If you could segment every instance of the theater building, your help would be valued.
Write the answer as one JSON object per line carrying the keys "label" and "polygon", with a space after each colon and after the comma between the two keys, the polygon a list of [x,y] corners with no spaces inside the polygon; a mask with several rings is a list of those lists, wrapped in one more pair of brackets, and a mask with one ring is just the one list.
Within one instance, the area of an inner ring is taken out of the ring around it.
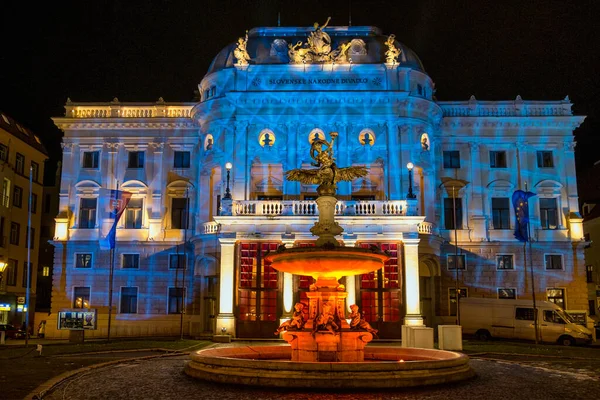
{"label": "theater building", "polygon": [[[310,166],[310,141],[338,132],[333,152],[339,166],[368,166],[368,177],[338,184],[336,214],[344,233],[338,238],[346,246],[379,246],[392,256],[382,269],[370,274],[343,278],[350,304],[358,303],[367,321],[385,338],[400,338],[402,324],[435,326],[455,323],[457,288],[461,296],[532,299],[532,282],[538,299],[548,299],[570,310],[588,309],[582,223],[578,208],[573,133],[585,117],[572,115],[570,99],[485,101],[476,100],[436,101],[434,82],[414,52],[376,27],[314,27],[255,28],[217,54],[199,85],[201,99],[188,103],[153,102],[143,103],[80,103],[67,100],[65,116],[53,118],[64,135],[59,214],[56,219],[52,311],[46,336],[65,337],[68,332],[52,330],[59,310],[86,307],[98,310],[98,329],[85,333],[89,337],[107,336],[110,253],[98,246],[103,221],[98,208],[101,187],[132,192],[132,197],[118,225],[113,290],[112,336],[177,335],[207,336],[224,333],[243,338],[271,338],[280,321],[291,315],[293,303],[304,300],[312,278],[277,272],[263,257],[278,246],[311,246],[315,241],[309,230],[316,221],[316,187],[284,180],[285,170]],[[537,194],[529,200],[531,251],[513,236],[516,220],[511,197],[518,188]]]}

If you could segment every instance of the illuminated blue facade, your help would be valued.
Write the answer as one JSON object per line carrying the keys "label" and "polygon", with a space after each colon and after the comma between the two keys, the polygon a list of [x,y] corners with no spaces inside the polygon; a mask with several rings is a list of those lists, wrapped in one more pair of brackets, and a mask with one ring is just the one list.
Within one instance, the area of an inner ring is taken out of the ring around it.
{"label": "illuminated blue facade", "polygon": [[[53,315],[61,308],[81,307],[86,301],[99,312],[99,330],[88,334],[106,336],[110,253],[100,250],[97,243],[103,222],[97,204],[100,187],[119,187],[134,194],[118,230],[113,303],[113,336],[178,334],[182,323],[184,333],[196,336],[226,333],[242,337],[273,337],[273,331],[310,284],[306,279],[272,271],[262,256],[276,245],[311,245],[310,228],[315,221],[316,188],[284,180],[284,171],[310,165],[310,140],[339,132],[335,150],[338,166],[366,165],[370,176],[338,185],[338,219],[345,231],[340,240],[349,246],[375,244],[390,250],[393,261],[377,274],[344,278],[350,304],[357,303],[371,324],[378,326],[383,337],[399,337],[401,324],[453,324],[455,286],[466,296],[531,298],[531,285],[521,243],[514,239],[515,216],[509,198],[515,190],[527,188],[538,195],[530,200],[536,297],[558,302],[568,309],[587,308],[581,220],[578,212],[573,133],[584,117],[572,116],[570,101],[526,101],[518,97],[509,101],[436,101],[434,84],[416,55],[401,43],[391,40],[400,55],[390,58],[389,38],[373,27],[325,27],[331,48],[301,62],[292,49],[309,49],[307,42],[315,28],[256,28],[217,55],[199,86],[201,97],[198,103],[119,103],[66,103],[66,115],[53,120],[65,132],[60,211],[56,221]],[[247,65],[238,59],[241,41],[249,58]],[[179,314],[182,290],[185,303],[185,316]],[[410,184],[416,199],[406,199]],[[407,163],[414,164],[410,183]],[[459,264],[458,286],[454,267]],[[232,200],[223,198],[229,188]]]}

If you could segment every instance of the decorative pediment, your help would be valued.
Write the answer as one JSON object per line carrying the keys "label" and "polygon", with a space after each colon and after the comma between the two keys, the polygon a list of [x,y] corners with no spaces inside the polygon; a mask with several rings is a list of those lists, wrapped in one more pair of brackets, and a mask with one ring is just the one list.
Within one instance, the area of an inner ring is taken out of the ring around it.
{"label": "decorative pediment", "polygon": [[265,193],[272,191],[282,191],[283,187],[283,183],[280,179],[270,176],[255,184],[256,191]]}

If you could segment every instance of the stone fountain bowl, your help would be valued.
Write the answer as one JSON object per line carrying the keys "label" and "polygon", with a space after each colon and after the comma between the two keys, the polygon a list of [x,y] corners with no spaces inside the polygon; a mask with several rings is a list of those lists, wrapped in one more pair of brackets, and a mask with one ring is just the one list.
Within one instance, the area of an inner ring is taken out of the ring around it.
{"label": "stone fountain bowl", "polygon": [[266,259],[272,262],[271,266],[278,271],[291,273],[296,275],[311,276],[316,279],[320,277],[329,277],[339,279],[345,276],[351,276],[368,273],[382,268],[384,263],[390,257],[378,249],[370,249],[342,246],[329,248],[317,247],[291,248],[267,254]]}
{"label": "stone fountain bowl", "polygon": [[199,379],[221,383],[271,387],[315,388],[328,389],[377,389],[411,387],[450,383],[467,379],[476,375],[469,365],[469,360],[466,355],[454,352],[430,349],[383,347],[366,348],[364,352],[365,362],[291,362],[291,346],[246,346],[244,347],[227,347],[202,350],[192,353],[185,369],[186,374]]}

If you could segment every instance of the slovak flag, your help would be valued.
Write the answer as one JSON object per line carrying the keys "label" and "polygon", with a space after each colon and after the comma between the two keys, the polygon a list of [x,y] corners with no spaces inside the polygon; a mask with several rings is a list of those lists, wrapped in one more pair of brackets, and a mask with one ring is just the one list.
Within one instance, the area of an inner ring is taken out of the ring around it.
{"label": "slovak flag", "polygon": [[104,217],[102,224],[102,233],[100,241],[100,248],[104,250],[112,249],[115,247],[116,231],[117,224],[131,198],[132,193],[125,191],[110,189],[100,189],[100,197],[101,205]]}
{"label": "slovak flag", "polygon": [[515,231],[514,234],[515,238],[522,242],[528,242],[529,240],[528,228],[529,218],[529,210],[528,199],[536,194],[528,191],[516,190],[512,196],[512,201],[515,213],[516,219]]}

